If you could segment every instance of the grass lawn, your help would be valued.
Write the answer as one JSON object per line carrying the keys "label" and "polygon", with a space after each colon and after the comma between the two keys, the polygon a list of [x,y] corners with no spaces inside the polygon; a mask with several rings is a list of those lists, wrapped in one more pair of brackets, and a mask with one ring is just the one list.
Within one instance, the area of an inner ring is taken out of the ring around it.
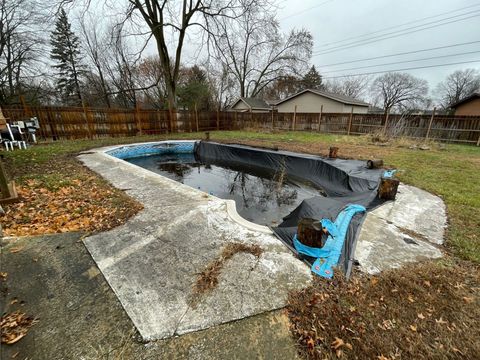
{"label": "grass lawn", "polygon": [[[442,197],[447,205],[449,224],[446,240],[446,258],[384,273],[375,278],[357,274],[355,280],[347,283],[339,277],[330,282],[317,279],[310,288],[292,295],[288,310],[292,324],[292,334],[298,339],[299,351],[307,358],[376,358],[383,359],[406,358],[473,358],[480,353],[479,267],[480,261],[480,148],[474,146],[429,144],[430,150],[411,149],[412,142],[400,140],[382,146],[371,143],[370,137],[351,137],[302,132],[265,133],[256,131],[233,131],[229,132],[211,132],[212,141],[239,143],[272,147],[293,151],[326,155],[330,145],[339,146],[339,157],[363,159],[382,158],[387,166],[397,168],[400,181],[419,187]],[[75,230],[98,231],[116,226],[142,208],[122,192],[111,187],[94,173],[82,166],[75,157],[78,152],[105,145],[178,138],[201,138],[203,134],[185,134],[52,142],[32,147],[27,150],[4,153],[7,170],[15,180],[24,199],[21,203],[5,206],[6,214],[2,220],[4,233],[8,235],[24,235]]]}

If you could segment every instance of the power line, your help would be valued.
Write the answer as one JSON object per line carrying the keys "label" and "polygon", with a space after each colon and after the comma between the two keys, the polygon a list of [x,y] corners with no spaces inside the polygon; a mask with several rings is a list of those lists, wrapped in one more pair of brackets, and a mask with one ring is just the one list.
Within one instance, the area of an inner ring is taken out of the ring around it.
{"label": "power line", "polygon": [[471,5],[466,7],[460,8],[446,12],[431,16],[411,21],[401,24],[395,25],[388,27],[372,32],[347,38],[329,43],[321,44],[318,46],[323,47],[328,47],[329,45],[336,44],[350,40],[359,38],[367,36],[388,30],[400,27],[418,22],[438,17],[444,15],[451,14],[460,11],[480,6],[480,4]]}
{"label": "power line", "polygon": [[430,60],[455,56],[467,55],[469,54],[480,53],[480,51],[469,51],[471,52],[467,52],[447,55],[443,55],[425,58],[409,60],[393,62],[380,64],[363,66],[344,69],[335,70],[324,72],[322,73],[325,74],[338,72],[345,71],[354,70],[368,68],[373,68],[381,66],[391,65],[405,63],[421,61]]}
{"label": "power line", "polygon": [[321,65],[318,67],[325,67],[334,66],[352,63],[365,61],[378,59],[396,56],[424,52],[435,50],[443,49],[467,45],[478,43],[480,43],[480,41],[471,41],[473,42],[468,42],[449,45],[425,49],[421,49],[413,51],[403,52],[392,54],[374,57],[359,59],[348,61],[336,63]]}
{"label": "power line", "polygon": [[423,28],[397,34],[370,41],[367,41],[368,39],[356,44],[354,42],[351,46],[347,46],[348,44],[330,49],[320,52],[315,53],[313,56],[323,55],[326,54],[343,50],[368,44],[401,36],[421,31],[433,28],[440,26],[449,24],[469,19],[475,17],[480,16],[480,13],[473,15],[464,18],[438,24]]}
{"label": "power line", "polygon": [[335,76],[323,77],[323,79],[331,79],[348,77],[357,76],[370,75],[383,73],[390,72],[406,71],[411,70],[428,68],[439,67],[447,66],[451,65],[455,65],[480,62],[480,58],[479,60],[475,60],[459,62],[450,63],[442,64],[430,65],[414,67],[395,69],[379,71],[364,73],[339,75]]}
{"label": "power line", "polygon": [[295,13],[289,15],[279,19],[279,21],[281,21],[299,15],[315,8],[317,8],[326,4],[335,0],[328,0],[321,3],[308,8]]}
{"label": "power line", "polygon": [[[313,53],[320,55],[326,53],[332,52],[336,49],[341,49],[348,48],[365,44],[404,35],[440,26],[456,22],[465,20],[480,15],[480,9],[475,11],[461,14],[437,20],[431,22],[392,32],[379,35],[369,38],[333,47],[329,49],[321,50]],[[467,15],[472,15],[459,19],[454,20],[447,22],[443,21]],[[433,26],[426,26],[431,25]],[[392,35],[394,36],[387,36]],[[355,46],[348,46],[353,45]]]}

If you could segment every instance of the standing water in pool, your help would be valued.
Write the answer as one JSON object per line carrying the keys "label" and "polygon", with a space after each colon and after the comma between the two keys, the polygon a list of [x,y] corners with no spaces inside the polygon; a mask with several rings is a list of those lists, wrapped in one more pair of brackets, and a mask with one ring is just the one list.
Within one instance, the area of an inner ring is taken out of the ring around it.
{"label": "standing water in pool", "polygon": [[290,178],[280,168],[275,172],[262,169],[249,167],[242,164],[228,164],[211,162],[203,163],[196,160],[194,154],[168,154],[126,159],[130,163],[140,166],[156,173],[223,199],[230,199],[235,200],[238,213],[247,220],[263,225],[275,225],[281,222],[282,218],[290,213],[305,199],[325,195],[321,189],[307,182]]}

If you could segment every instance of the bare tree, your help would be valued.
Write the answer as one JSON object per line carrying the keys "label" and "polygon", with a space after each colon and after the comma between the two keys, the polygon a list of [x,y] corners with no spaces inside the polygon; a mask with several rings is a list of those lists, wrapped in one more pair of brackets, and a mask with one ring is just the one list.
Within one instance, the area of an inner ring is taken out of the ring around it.
{"label": "bare tree", "polygon": [[186,37],[192,27],[196,27],[203,31],[209,31],[208,21],[220,16],[229,16],[228,12],[235,8],[236,0],[184,0],[180,1],[158,0],[128,0],[130,5],[129,16],[140,15],[149,28],[155,40],[165,83],[167,94],[168,103],[171,108],[176,108],[177,102],[177,86],[183,49]]}
{"label": "bare tree", "polygon": [[104,99],[105,105],[110,108],[111,104],[109,93],[110,92],[109,85],[106,78],[106,70],[105,65],[107,61],[106,53],[109,45],[108,34],[101,30],[98,25],[99,24],[98,20],[91,17],[84,17],[79,20],[81,32],[82,48],[90,63],[88,64],[92,70],[86,73],[87,81],[94,89],[97,97],[100,96]]}
{"label": "bare tree", "polygon": [[216,58],[221,62],[238,84],[240,97],[255,97],[266,87],[273,82],[288,75],[303,73],[311,56],[313,42],[311,34],[305,30],[293,30],[287,35],[281,34],[278,22],[275,18],[274,9],[265,1],[245,1],[240,1],[241,9],[240,16],[233,18],[222,18],[215,22],[215,34],[212,38],[214,45]]}
{"label": "bare tree", "polygon": [[304,89],[302,79],[297,76],[293,75],[287,75],[277,79],[264,88],[262,92],[262,98],[274,100],[281,99],[288,97]]}
{"label": "bare tree", "polygon": [[480,73],[474,69],[466,69],[464,70],[457,70],[452,73],[442,82],[437,85],[436,92],[439,97],[443,108],[448,108],[453,104],[475,92],[476,91],[480,91]]}
{"label": "bare tree", "polygon": [[207,73],[208,78],[211,85],[212,90],[213,94],[213,100],[217,109],[222,109],[227,107],[232,104],[236,97],[235,90],[235,83],[231,76],[230,77],[228,71],[221,63],[219,68],[209,67]]}
{"label": "bare tree", "polygon": [[343,95],[354,98],[359,99],[363,98],[365,96],[369,86],[370,80],[369,76],[349,76],[330,80],[325,83],[325,87],[327,91]]}
{"label": "bare tree", "polygon": [[137,70],[137,81],[139,86],[147,84],[152,84],[141,92],[143,97],[142,103],[147,106],[154,108],[164,108],[168,107],[166,96],[167,92],[165,86],[161,64],[158,56],[148,56],[139,63]]}
{"label": "bare tree", "polygon": [[385,113],[390,112],[394,109],[403,110],[407,108],[412,108],[421,107],[425,100],[428,92],[428,84],[426,80],[417,78],[407,73],[402,73],[392,72],[390,73],[386,73],[376,78],[371,85],[371,93],[376,104],[383,106]]}
{"label": "bare tree", "polygon": [[38,73],[37,70],[38,59],[44,43],[43,39],[39,37],[38,27],[38,23],[42,21],[42,12],[35,0],[0,0],[0,103],[4,104],[10,102],[15,97],[24,93],[26,87],[30,87],[38,89],[40,83],[34,84],[35,77]]}
{"label": "bare tree", "polygon": [[111,38],[111,45],[108,53],[106,70],[111,84],[114,89],[107,94],[114,95],[115,101],[120,105],[128,108],[137,106],[137,94],[136,71],[136,63],[138,59],[125,40],[122,26],[112,26],[110,30]]}

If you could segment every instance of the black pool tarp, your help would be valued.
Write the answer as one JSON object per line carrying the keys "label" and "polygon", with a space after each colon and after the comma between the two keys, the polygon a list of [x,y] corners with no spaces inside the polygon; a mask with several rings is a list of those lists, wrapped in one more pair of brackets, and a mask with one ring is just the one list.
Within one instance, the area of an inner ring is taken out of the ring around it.
{"label": "black pool tarp", "polygon": [[[240,145],[223,144],[202,141],[195,145],[195,155],[201,163],[212,161],[266,169],[272,172],[284,171],[287,177],[300,178],[324,189],[326,196],[317,196],[303,201],[297,208],[284,218],[282,223],[271,230],[294,252],[293,237],[296,232],[299,220],[306,217],[317,219],[328,218],[334,220],[342,209],[348,204],[360,204],[369,210],[384,202],[377,197],[377,190],[381,176],[384,170],[378,169],[367,169],[365,161],[323,158],[319,156],[256,148]],[[340,259],[339,264],[348,276],[351,270],[359,227],[364,219],[365,214],[357,214],[351,221]],[[314,262],[312,258],[305,258],[310,263]]]}

